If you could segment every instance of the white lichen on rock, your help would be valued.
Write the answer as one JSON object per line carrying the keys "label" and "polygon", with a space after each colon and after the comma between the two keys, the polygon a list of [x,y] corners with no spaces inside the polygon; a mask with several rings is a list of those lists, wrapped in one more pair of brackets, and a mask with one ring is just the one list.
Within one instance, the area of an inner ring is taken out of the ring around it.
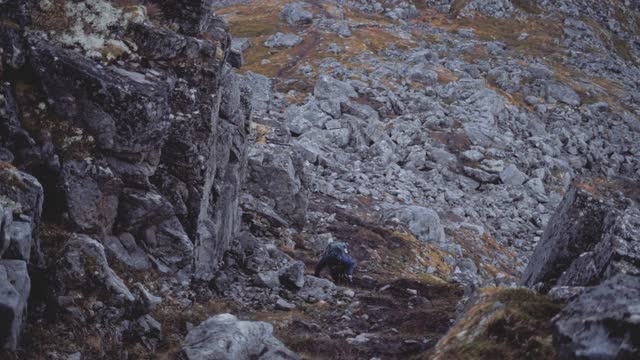
{"label": "white lichen on rock", "polygon": [[125,28],[130,24],[144,22],[146,18],[146,12],[142,6],[133,6],[123,10],[113,6],[110,2],[102,0],[88,0],[83,2],[67,2],[64,7],[66,17],[72,21],[69,29],[58,34],[55,38],[63,44],[79,48],[83,50],[87,56],[95,58],[103,58],[107,60],[113,60],[124,54],[130,54],[131,50],[127,44],[115,36],[114,29]]}

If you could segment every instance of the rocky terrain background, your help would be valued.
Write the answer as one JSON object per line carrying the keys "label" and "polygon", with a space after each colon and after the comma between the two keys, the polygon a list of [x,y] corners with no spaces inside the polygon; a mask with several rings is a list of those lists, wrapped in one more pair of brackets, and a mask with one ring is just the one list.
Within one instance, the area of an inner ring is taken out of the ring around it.
{"label": "rocky terrain background", "polygon": [[[336,1],[236,0],[140,1],[0,0],[0,327],[1,357],[12,359],[374,359],[576,358],[633,359],[640,354],[640,98],[640,4],[629,0],[506,0]],[[330,240],[348,241],[358,265],[354,283],[345,287],[311,275],[319,255]]]}

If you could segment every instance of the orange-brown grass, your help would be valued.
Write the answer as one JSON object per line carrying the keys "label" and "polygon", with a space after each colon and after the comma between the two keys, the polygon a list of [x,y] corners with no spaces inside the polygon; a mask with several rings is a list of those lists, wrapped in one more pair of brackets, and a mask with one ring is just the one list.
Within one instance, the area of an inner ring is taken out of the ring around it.
{"label": "orange-brown grass", "polygon": [[554,303],[551,299],[534,293],[526,289],[507,289],[494,287],[480,290],[479,297],[460,319],[456,324],[438,344],[433,351],[420,358],[425,359],[430,358],[435,360],[452,359],[514,359],[555,359],[557,355],[552,343],[552,327],[551,320],[561,309],[563,305]]}
{"label": "orange-brown grass", "polygon": [[438,74],[438,76],[437,81],[441,84],[447,84],[458,80],[458,77],[450,70],[442,66],[438,66],[432,69]]}

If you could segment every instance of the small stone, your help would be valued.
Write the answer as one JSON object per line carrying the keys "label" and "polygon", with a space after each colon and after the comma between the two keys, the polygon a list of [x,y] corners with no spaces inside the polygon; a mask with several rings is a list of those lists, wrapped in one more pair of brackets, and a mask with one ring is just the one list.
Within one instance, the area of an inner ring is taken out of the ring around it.
{"label": "small stone", "polygon": [[286,311],[290,311],[296,308],[296,305],[285,300],[281,298],[280,298],[276,301],[275,308],[278,310]]}

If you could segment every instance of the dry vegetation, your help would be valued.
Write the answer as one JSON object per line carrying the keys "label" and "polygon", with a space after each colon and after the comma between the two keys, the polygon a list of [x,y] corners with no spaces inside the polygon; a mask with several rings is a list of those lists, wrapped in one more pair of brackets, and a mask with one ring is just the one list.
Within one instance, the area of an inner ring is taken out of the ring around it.
{"label": "dry vegetation", "polygon": [[552,327],[551,320],[561,309],[563,305],[555,303],[548,298],[524,289],[487,288],[481,291],[479,297],[473,306],[467,310],[464,316],[440,342],[432,355],[434,359],[494,359],[498,356],[502,359],[508,360],[537,359],[554,359],[557,355],[552,343]]}

